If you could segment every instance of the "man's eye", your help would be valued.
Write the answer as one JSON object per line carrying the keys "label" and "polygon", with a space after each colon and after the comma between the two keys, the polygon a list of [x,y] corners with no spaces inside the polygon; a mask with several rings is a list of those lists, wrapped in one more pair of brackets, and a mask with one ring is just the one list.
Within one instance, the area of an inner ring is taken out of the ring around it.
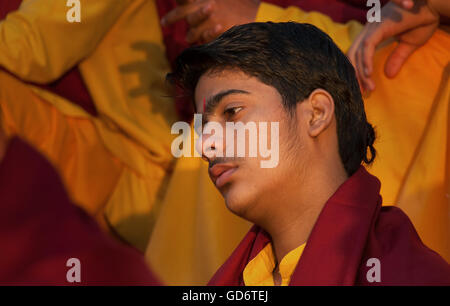
{"label": "man's eye", "polygon": [[226,117],[231,117],[233,116],[241,110],[242,110],[243,107],[231,107],[225,110],[224,111],[224,115],[228,116]]}

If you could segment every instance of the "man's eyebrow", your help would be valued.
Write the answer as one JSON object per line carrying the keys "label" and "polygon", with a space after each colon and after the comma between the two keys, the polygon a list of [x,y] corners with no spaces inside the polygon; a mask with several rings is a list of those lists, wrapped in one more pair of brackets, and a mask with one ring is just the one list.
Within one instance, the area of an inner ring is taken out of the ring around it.
{"label": "man's eyebrow", "polygon": [[250,94],[250,92],[244,90],[234,89],[228,89],[230,90],[226,90],[222,91],[215,95],[203,101],[203,110],[205,114],[209,114],[210,113],[215,109],[222,99],[229,95],[236,94]]}

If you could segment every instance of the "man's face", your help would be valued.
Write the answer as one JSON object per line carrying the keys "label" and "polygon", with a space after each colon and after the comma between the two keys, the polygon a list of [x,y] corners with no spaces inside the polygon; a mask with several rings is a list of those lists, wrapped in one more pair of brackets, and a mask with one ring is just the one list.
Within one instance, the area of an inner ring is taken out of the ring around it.
{"label": "man's face", "polygon": [[[303,174],[304,165],[302,161],[303,151],[301,127],[295,116],[291,117],[286,111],[282,104],[282,97],[276,89],[261,82],[257,78],[249,76],[238,70],[225,70],[220,72],[204,74],[199,80],[195,92],[195,97],[197,112],[203,115],[203,132],[201,145],[200,149],[210,165],[209,173],[212,180],[224,197],[228,208],[236,214],[246,219],[254,222],[263,217],[269,215],[277,202],[287,196],[289,189],[295,188]],[[257,130],[257,137],[249,136],[253,133],[245,132],[244,137],[238,137],[238,133],[232,133],[230,139],[230,130],[226,128],[227,123],[241,122],[249,127],[251,123]],[[206,134],[205,129],[214,124],[222,126],[223,133],[214,131]],[[245,157],[237,157],[237,146],[245,143]],[[261,147],[266,147],[271,151],[272,157],[261,157]],[[255,140],[257,149],[256,157],[251,157],[249,147],[253,145]],[[234,142],[234,150],[232,157],[227,151]],[[272,163],[263,168],[264,162],[272,158]],[[268,124],[265,130],[261,128],[261,124]],[[271,129],[278,124],[279,130]],[[220,151],[224,157],[218,157]]]}

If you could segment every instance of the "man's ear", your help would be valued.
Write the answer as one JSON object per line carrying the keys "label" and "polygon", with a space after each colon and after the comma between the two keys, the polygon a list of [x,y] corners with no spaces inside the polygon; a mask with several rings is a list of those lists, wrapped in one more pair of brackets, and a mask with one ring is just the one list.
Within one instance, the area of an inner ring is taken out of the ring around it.
{"label": "man's ear", "polygon": [[302,112],[301,117],[305,120],[306,132],[312,137],[316,137],[328,128],[331,123],[333,119],[334,113],[334,101],[332,97],[326,90],[322,89],[315,89],[309,96],[309,97],[302,102],[297,104],[297,112]]}

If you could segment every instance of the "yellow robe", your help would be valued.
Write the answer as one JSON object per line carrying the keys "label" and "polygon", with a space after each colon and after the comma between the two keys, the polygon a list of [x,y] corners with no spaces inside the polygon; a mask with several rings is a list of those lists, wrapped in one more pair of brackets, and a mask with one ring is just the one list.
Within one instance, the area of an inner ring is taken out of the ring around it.
{"label": "yellow robe", "polygon": [[93,117],[76,105],[51,93],[36,87],[27,85],[4,73],[0,73],[0,95],[1,123],[9,134],[17,134],[31,143],[47,157],[58,169],[73,200],[93,215],[106,215],[108,221],[121,236],[141,250],[145,249],[173,163],[170,147],[172,138],[170,128],[176,117],[173,100],[164,83],[165,76],[169,69],[155,2],[144,0],[81,0],[81,23],[69,23],[66,19],[67,10],[66,1],[56,0],[24,0],[18,10],[9,14],[6,19],[0,22],[0,65],[23,80],[44,83],[57,79],[77,63],[98,111],[99,117]]}
{"label": "yellow robe", "polygon": [[[398,76],[391,80],[384,76],[383,65],[394,43],[381,48],[375,54],[374,79],[378,88],[364,101],[369,122],[375,125],[378,137],[375,145],[379,155],[369,171],[381,179],[382,184],[381,193],[385,204],[399,206],[408,214],[425,244],[450,261],[450,179],[450,111],[449,107],[450,91],[449,75],[450,71],[450,36],[438,29],[429,42],[410,57]],[[148,259],[167,283],[180,285],[187,284],[205,284],[212,275],[231,253],[251,225],[227,211],[223,200],[207,176],[207,163],[199,159],[181,158],[177,164],[146,254]],[[343,24],[335,23],[329,17],[317,12],[307,13],[296,7],[284,9],[262,2],[255,21],[272,21],[276,22],[291,21],[310,23],[327,32],[345,53],[363,26],[354,21]],[[180,190],[180,186],[188,186]]]}

